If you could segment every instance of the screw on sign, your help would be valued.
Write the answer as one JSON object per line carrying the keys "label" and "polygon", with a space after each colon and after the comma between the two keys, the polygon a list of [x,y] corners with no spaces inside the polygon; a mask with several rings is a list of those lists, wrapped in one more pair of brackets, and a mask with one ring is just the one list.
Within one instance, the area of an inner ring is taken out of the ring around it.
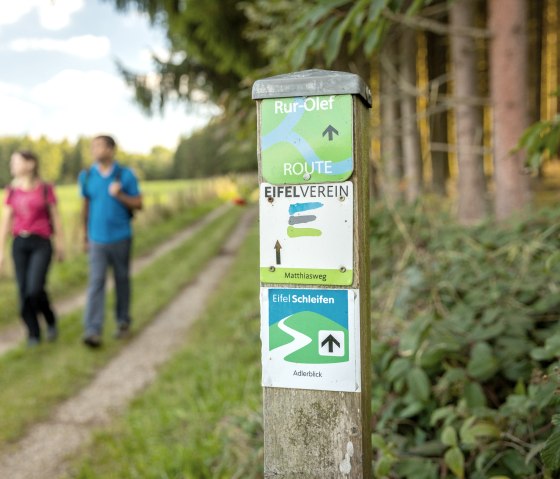
{"label": "screw on sign", "polygon": [[368,232],[369,218],[368,165],[370,92],[363,80],[351,73],[310,70],[258,80],[253,87],[253,98],[257,100],[259,149],[259,190],[262,370],[264,430],[264,477],[371,478],[370,379],[369,247]]}

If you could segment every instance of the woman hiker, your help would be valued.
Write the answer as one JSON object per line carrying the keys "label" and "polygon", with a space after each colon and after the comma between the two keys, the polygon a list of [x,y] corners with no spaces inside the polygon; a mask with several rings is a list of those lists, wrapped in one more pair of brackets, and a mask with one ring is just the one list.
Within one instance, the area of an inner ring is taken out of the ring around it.
{"label": "woman hiker", "polygon": [[47,324],[47,341],[55,341],[58,334],[56,317],[51,307],[45,288],[46,279],[53,252],[51,239],[54,235],[55,252],[57,259],[63,260],[63,238],[61,222],[53,186],[43,181],[39,174],[39,161],[37,156],[28,150],[16,151],[11,157],[10,170],[13,180],[6,190],[4,210],[0,224],[0,270],[5,260],[4,253],[7,239],[10,231],[13,237],[12,253],[20,300],[20,313],[28,332],[28,346],[33,347],[39,344],[42,336],[39,321],[39,313],[43,316]]}

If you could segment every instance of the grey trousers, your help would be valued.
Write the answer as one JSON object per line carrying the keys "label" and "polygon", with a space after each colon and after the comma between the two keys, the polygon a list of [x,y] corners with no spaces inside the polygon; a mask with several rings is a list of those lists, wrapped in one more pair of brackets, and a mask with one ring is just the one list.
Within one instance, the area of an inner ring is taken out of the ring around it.
{"label": "grey trousers", "polygon": [[130,279],[131,238],[117,242],[106,244],[90,242],[89,247],[89,273],[88,296],[84,319],[85,335],[101,335],[103,328],[105,305],[105,290],[107,271],[110,266],[114,274],[116,297],[116,321],[119,326],[128,326],[130,322],[130,298],[131,294]]}

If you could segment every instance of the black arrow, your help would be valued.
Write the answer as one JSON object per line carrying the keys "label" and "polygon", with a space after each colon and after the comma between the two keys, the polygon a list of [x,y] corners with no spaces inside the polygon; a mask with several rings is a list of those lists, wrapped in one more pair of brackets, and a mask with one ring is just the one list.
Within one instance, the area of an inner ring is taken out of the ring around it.
{"label": "black arrow", "polygon": [[326,339],[325,338],[321,344],[321,347],[325,346],[325,344],[328,344],[329,349],[329,353],[333,353],[333,345],[336,344],[338,348],[340,348],[340,344],[338,340],[335,339],[332,335],[333,334],[329,334]]}
{"label": "black arrow", "polygon": [[279,265],[281,264],[281,254],[280,250],[282,249],[281,245],[277,239],[274,249],[276,250],[276,264]]}
{"label": "black arrow", "polygon": [[330,125],[323,131],[322,136],[324,137],[327,133],[329,141],[332,141],[333,139],[333,134],[339,135],[339,132],[331,125]]}

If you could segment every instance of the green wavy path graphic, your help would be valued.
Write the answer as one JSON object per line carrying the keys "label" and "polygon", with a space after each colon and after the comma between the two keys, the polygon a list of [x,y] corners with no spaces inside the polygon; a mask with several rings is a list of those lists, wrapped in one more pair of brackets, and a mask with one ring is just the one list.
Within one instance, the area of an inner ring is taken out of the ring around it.
{"label": "green wavy path graphic", "polygon": [[[349,353],[348,330],[337,323],[324,316],[313,312],[304,311],[294,314],[285,320],[285,325],[301,333],[311,339],[310,343],[303,347],[286,356],[284,360],[288,362],[303,364],[322,364],[346,362],[349,361]],[[344,332],[345,344],[344,346],[345,356],[323,356],[319,354],[319,348],[318,339],[320,330],[335,331],[340,331]],[[270,327],[269,334],[269,350],[271,351],[292,342],[293,337],[283,331],[279,327],[277,322]]]}

